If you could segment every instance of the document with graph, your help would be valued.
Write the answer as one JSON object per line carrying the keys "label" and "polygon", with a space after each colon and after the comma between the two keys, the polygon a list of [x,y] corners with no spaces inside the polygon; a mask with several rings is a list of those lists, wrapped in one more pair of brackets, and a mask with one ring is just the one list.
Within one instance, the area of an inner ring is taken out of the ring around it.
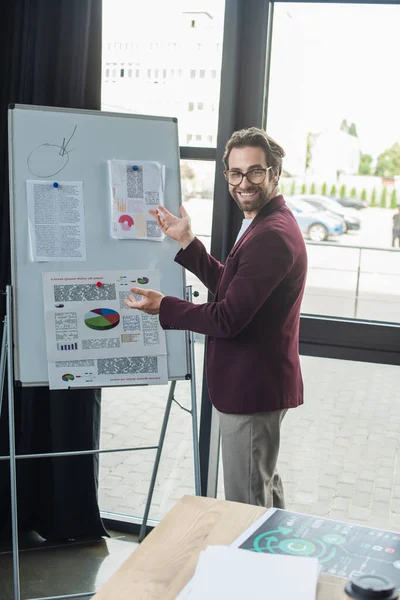
{"label": "document with graph", "polygon": [[166,344],[165,333],[159,323],[158,315],[151,315],[129,308],[123,300],[131,295],[130,287],[160,289],[160,275],[158,270],[145,270],[77,272],[43,272],[43,283],[47,352],[47,357],[49,362],[62,361],[147,356],[158,356],[166,354]]}
{"label": "document with graph", "polygon": [[108,160],[111,207],[111,236],[118,239],[132,239],[154,241],[159,242],[163,240],[164,235],[159,227],[155,218],[150,214],[150,210],[164,204],[164,183],[165,167],[156,161],[126,160]]}

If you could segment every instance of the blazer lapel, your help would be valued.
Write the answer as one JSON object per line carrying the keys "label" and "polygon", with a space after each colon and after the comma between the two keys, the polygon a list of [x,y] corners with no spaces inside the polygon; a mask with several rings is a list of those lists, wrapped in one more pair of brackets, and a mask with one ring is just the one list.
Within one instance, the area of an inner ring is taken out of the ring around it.
{"label": "blazer lapel", "polygon": [[[285,203],[284,199],[282,195],[278,195],[271,200],[268,204],[263,207],[254,219],[251,224],[244,233],[234,246],[228,256],[228,258],[233,257],[244,242],[247,238],[251,231],[271,213],[278,208],[282,207]],[[214,302],[218,301],[218,295],[220,283],[222,278],[222,273],[214,296]]]}
{"label": "blazer lapel", "polygon": [[234,246],[228,256],[229,257],[233,257],[244,242],[251,231],[270,214],[275,210],[286,204],[282,195],[279,195],[275,197],[263,207],[254,219],[251,224],[244,233]]}

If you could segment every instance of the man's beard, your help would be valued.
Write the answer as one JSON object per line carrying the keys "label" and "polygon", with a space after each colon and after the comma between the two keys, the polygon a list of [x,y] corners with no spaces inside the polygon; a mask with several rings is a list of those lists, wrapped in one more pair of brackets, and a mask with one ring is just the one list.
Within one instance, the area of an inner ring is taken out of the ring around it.
{"label": "man's beard", "polygon": [[243,212],[249,212],[258,211],[262,208],[269,202],[271,198],[269,192],[261,188],[254,188],[254,191],[257,192],[257,196],[253,199],[248,201],[242,198],[242,196],[237,192],[233,192],[232,196],[239,208]]}

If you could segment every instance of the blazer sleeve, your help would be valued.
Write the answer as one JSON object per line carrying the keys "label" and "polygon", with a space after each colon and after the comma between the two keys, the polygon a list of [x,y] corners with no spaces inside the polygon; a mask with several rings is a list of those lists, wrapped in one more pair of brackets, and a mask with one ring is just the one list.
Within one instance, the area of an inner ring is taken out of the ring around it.
{"label": "blazer sleeve", "polygon": [[195,304],[173,297],[166,296],[162,300],[160,308],[160,324],[165,329],[184,329],[211,336],[226,338],[232,338],[239,334],[250,322],[271,294],[291,269],[293,262],[293,256],[287,244],[279,233],[273,232],[262,232],[243,245],[241,255],[236,273],[231,282],[223,299],[219,301],[202,304]]}
{"label": "blazer sleeve", "polygon": [[184,267],[195,275],[207,288],[214,296],[224,267],[220,262],[209,254],[207,252],[203,244],[196,237],[187,248],[178,252],[175,258],[176,262]]}

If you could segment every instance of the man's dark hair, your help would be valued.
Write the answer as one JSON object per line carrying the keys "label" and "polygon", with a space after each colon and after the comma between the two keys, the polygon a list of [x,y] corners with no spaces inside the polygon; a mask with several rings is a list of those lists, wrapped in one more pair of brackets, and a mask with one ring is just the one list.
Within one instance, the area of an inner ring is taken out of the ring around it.
{"label": "man's dark hair", "polygon": [[230,153],[233,148],[254,147],[258,147],[262,148],[265,154],[267,165],[272,167],[275,173],[278,169],[279,174],[281,174],[282,166],[282,160],[285,155],[285,152],[281,146],[261,129],[252,126],[251,128],[239,130],[233,133],[226,145],[223,160],[225,169],[229,169],[229,159]]}

